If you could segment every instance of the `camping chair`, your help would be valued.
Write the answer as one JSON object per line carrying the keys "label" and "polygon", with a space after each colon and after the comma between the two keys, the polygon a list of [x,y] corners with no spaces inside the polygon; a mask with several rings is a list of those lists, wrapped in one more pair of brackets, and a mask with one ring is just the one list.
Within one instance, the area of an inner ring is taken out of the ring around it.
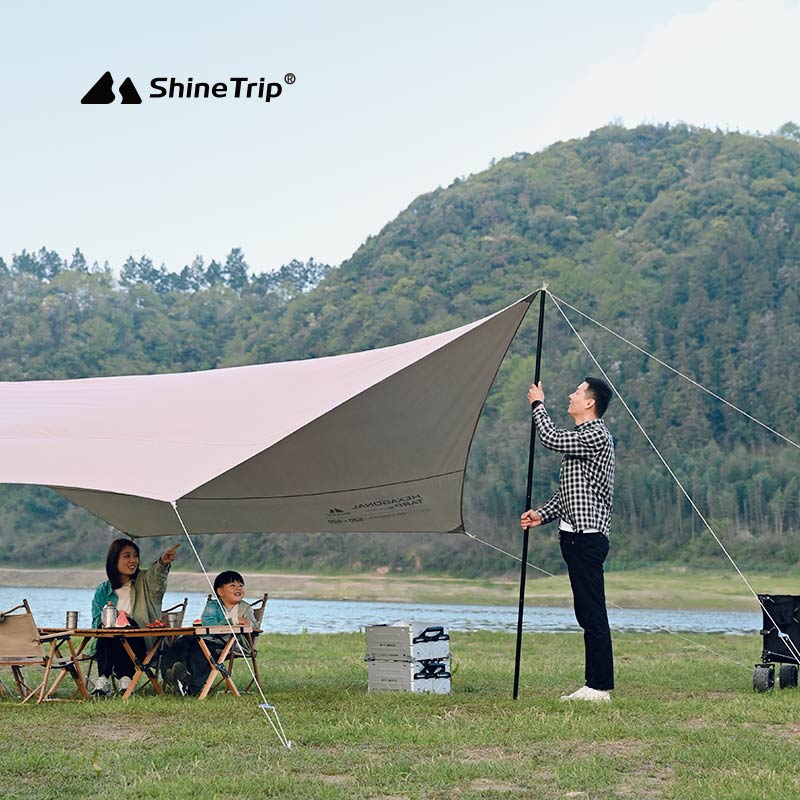
{"label": "camping chair", "polygon": [[[161,611],[160,621],[168,626],[167,616],[171,613],[176,614],[176,622],[174,627],[183,627],[185,613],[188,603],[188,597],[184,597],[183,601]],[[169,640],[165,640],[158,652],[158,656],[155,671],[156,675],[161,675],[161,663],[166,649],[174,642],[174,638],[170,638]]]}
{"label": "camping chair", "polygon": [[[240,634],[250,647],[250,655],[244,657],[249,658],[252,664],[253,675],[247,685],[242,691],[246,692],[250,690],[256,682],[261,687],[257,660],[258,652],[256,648],[257,632]],[[256,627],[261,630],[265,608],[269,597],[269,593],[264,593],[261,599],[254,601],[251,605],[256,623]],[[227,658],[227,671],[232,674],[234,661],[244,658],[235,644]],[[215,685],[214,688],[218,687],[225,680],[221,678]],[[208,594],[208,600],[212,600],[212,595]],[[229,691],[226,683],[224,691]]]}
{"label": "camping chair", "polygon": [[[10,667],[15,681],[20,699],[24,703],[38,693],[38,703],[51,698],[67,673],[74,679],[79,692],[85,697],[89,697],[69,633],[63,632],[41,636],[27,600],[23,599],[22,603],[0,614],[0,667]],[[42,681],[33,688],[29,685],[23,671],[24,667],[43,667],[45,671]],[[60,673],[48,690],[47,686],[52,668],[60,669]],[[60,649],[66,643],[71,651],[69,656],[62,655]],[[6,696],[7,692],[3,690],[1,695]],[[49,643],[49,650],[44,647]],[[22,613],[14,613],[22,609]]]}
{"label": "camping chair", "polygon": [[160,618],[162,622],[167,623],[167,615],[174,612],[177,616],[177,621],[175,627],[183,627],[183,623],[186,610],[188,603],[188,597],[185,597],[183,601],[172,606],[172,607],[162,610]]}

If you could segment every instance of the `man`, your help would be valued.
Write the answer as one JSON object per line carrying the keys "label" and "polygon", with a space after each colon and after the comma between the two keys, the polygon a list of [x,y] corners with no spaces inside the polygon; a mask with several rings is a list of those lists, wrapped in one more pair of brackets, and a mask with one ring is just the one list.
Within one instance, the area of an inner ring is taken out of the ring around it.
{"label": "man", "polygon": [[584,632],[585,656],[585,685],[571,694],[562,696],[562,700],[610,701],[610,691],[614,688],[612,646],[605,601],[603,564],[608,552],[614,476],[614,440],[602,419],[613,394],[606,381],[588,376],[569,397],[568,413],[576,424],[573,431],[557,428],[546,412],[541,384],[532,384],[527,395],[540,439],[545,447],[564,454],[560,469],[558,490],[550,500],[538,509],[525,511],[521,517],[522,528],[535,527],[559,518],[561,552],[567,565],[573,594],[576,619]]}

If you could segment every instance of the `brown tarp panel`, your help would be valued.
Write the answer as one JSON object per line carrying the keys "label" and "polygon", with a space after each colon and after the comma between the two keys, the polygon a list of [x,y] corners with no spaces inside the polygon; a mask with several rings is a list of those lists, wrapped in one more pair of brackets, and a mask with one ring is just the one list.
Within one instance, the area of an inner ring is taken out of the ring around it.
{"label": "brown tarp panel", "polygon": [[537,291],[491,316],[453,330],[392,347],[333,357],[178,374],[0,383],[0,482],[48,485],[123,531],[139,537],[183,532],[171,504],[175,501],[190,533],[258,532],[447,532],[463,530],[461,497],[468,452],[481,409],[505,353]]}

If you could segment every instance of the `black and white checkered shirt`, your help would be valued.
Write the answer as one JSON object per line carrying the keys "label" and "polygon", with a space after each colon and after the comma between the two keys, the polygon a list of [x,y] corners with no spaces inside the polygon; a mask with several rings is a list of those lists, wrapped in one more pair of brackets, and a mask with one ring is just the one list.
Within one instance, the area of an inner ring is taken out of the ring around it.
{"label": "black and white checkered shirt", "polygon": [[543,524],[559,518],[570,524],[577,532],[596,531],[609,535],[612,509],[615,457],[613,438],[602,420],[596,419],[580,424],[570,431],[556,427],[543,406],[539,405],[532,413],[540,439],[545,447],[564,454],[560,469],[558,490],[552,498],[536,511],[541,515]]}

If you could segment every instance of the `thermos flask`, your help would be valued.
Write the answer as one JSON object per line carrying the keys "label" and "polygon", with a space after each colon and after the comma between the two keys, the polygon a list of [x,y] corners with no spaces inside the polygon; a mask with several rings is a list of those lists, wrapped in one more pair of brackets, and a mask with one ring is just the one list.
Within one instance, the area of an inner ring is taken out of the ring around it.
{"label": "thermos flask", "polygon": [[101,614],[101,621],[102,627],[107,628],[115,627],[117,619],[117,608],[110,602],[103,607]]}

